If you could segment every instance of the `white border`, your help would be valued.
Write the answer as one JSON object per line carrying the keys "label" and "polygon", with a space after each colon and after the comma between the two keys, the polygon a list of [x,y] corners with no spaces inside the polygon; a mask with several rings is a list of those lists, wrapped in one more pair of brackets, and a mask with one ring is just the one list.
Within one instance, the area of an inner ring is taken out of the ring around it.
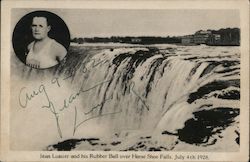
{"label": "white border", "polygon": [[[240,9],[241,41],[241,82],[240,125],[241,136],[240,137],[240,152],[222,152],[218,153],[214,152],[204,152],[200,153],[196,152],[167,152],[170,154],[180,154],[184,155],[193,154],[205,154],[209,156],[211,161],[247,161],[249,153],[249,7],[249,3],[247,0],[243,1],[234,0],[228,1],[202,1],[198,0],[194,1],[114,1],[73,1],[66,0],[64,1],[22,1],[18,0],[14,1],[2,1],[1,8],[1,109],[1,156],[0,160],[7,161],[41,161],[40,156],[40,152],[36,151],[9,151],[9,113],[10,91],[10,62],[11,40],[11,24],[10,20],[11,16],[11,8],[48,8],[93,9],[168,9]],[[60,154],[67,154],[71,155],[82,152],[60,152]],[[136,152],[139,154],[146,154],[149,152]],[[99,152],[103,154],[108,154],[111,152]],[[96,160],[107,161],[102,159],[91,159]],[[119,159],[114,159],[114,161],[122,161]],[[84,161],[84,159],[78,159],[78,161]],[[59,161],[56,159],[49,159],[55,161]],[[160,154],[154,152],[150,154]],[[118,153],[123,154],[123,151]],[[69,159],[68,160],[73,161],[73,159]],[[89,151],[84,153],[90,153]],[[47,152],[50,154],[53,152]],[[68,159],[62,159],[65,161]]]}

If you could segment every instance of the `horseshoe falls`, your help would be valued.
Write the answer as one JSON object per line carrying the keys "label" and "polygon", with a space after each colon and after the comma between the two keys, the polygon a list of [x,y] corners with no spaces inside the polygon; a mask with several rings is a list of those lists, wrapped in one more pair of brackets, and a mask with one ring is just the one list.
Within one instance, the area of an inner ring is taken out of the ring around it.
{"label": "horseshoe falls", "polygon": [[[56,108],[59,118],[59,125],[62,137],[59,136],[53,116],[48,110],[39,108],[30,108],[30,111],[40,111],[48,114],[38,115],[35,119],[32,113],[27,115],[27,110],[17,111],[14,116],[16,120],[13,123],[13,128],[25,113],[27,121],[31,114],[33,122],[28,122],[25,128],[19,129],[20,133],[36,122],[36,126],[43,127],[41,131],[53,132],[46,135],[47,143],[42,139],[35,144],[40,149],[65,151],[72,150],[137,151],[180,151],[191,150],[208,151],[212,150],[225,151],[239,151],[240,125],[239,121],[240,107],[240,53],[239,47],[219,47],[202,45],[198,46],[156,45],[96,44],[91,46],[83,45],[72,45],[64,63],[54,68],[42,71],[30,68],[16,62],[14,66],[20,70],[13,72],[13,76],[22,80],[27,85],[32,85],[31,81],[44,81],[45,85],[50,83],[50,79],[57,75],[57,80],[60,85],[53,88],[54,84],[46,89],[51,100],[56,100],[60,108]],[[13,89],[18,89],[16,85]]]}

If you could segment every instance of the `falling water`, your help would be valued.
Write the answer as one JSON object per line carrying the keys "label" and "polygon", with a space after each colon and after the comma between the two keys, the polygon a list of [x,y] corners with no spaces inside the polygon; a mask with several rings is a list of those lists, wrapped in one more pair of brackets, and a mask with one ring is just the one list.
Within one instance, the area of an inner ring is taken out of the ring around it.
{"label": "falling water", "polygon": [[[72,93],[62,95],[67,96],[78,93],[70,107],[72,114],[69,121],[73,121],[74,112],[78,117],[73,132],[50,144],[46,149],[51,150],[125,150],[184,150],[188,148],[199,147],[207,149],[217,148],[223,150],[225,146],[225,140],[231,140],[230,145],[232,149],[239,149],[239,121],[240,79],[240,59],[238,47],[181,46],[171,45],[154,46],[106,46],[98,47],[72,46],[68,56],[62,64],[54,68],[42,72],[22,66],[23,72],[16,75],[23,79],[46,78],[50,75],[60,77],[67,86],[68,91]],[[68,131],[66,121],[60,120],[63,134]],[[83,115],[85,120],[80,120]]]}

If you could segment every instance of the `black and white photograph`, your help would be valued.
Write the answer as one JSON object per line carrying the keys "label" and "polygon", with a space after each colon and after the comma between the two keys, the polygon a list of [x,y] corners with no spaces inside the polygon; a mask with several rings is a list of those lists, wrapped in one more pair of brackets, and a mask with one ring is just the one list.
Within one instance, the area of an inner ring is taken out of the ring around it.
{"label": "black and white photograph", "polygon": [[[176,8],[157,9],[153,8],[126,8],[122,9],[110,8],[43,8],[33,7],[12,8],[10,12],[10,52],[3,54],[9,56],[9,68],[10,84],[8,116],[9,125],[8,142],[10,151],[40,151],[40,160],[49,160],[45,158],[64,159],[69,157],[49,153],[60,152],[91,151],[83,158],[105,160],[110,159],[117,160],[118,154],[113,153],[130,153],[130,160],[188,161],[211,160],[209,156],[202,153],[240,153],[245,146],[246,139],[241,138],[245,131],[242,127],[248,119],[242,120],[243,115],[248,111],[249,107],[245,104],[248,90],[242,92],[247,75],[242,75],[242,67],[247,67],[242,62],[242,58],[246,58],[246,53],[242,52],[243,41],[242,16],[241,10],[236,8],[218,9],[204,8],[200,9]],[[191,152],[190,156],[173,155],[177,152]],[[202,155],[191,155],[198,152]],[[98,151],[104,152],[103,156]]]}
{"label": "black and white photograph", "polygon": [[13,47],[17,56],[22,62],[31,67],[40,69],[53,67],[58,64],[63,60],[67,53],[67,49],[70,43],[70,36],[69,31],[66,25],[61,18],[52,13],[45,11],[35,11],[24,16],[17,24],[13,33],[13,37],[12,41],[13,43]]}

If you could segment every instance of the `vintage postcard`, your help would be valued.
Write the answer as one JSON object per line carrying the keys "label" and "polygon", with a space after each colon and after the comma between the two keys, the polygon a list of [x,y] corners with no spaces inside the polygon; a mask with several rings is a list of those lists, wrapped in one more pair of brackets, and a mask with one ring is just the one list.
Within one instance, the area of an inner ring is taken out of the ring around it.
{"label": "vintage postcard", "polygon": [[2,1],[1,6],[1,155],[0,161],[249,161],[249,1],[107,1],[20,1]]}

